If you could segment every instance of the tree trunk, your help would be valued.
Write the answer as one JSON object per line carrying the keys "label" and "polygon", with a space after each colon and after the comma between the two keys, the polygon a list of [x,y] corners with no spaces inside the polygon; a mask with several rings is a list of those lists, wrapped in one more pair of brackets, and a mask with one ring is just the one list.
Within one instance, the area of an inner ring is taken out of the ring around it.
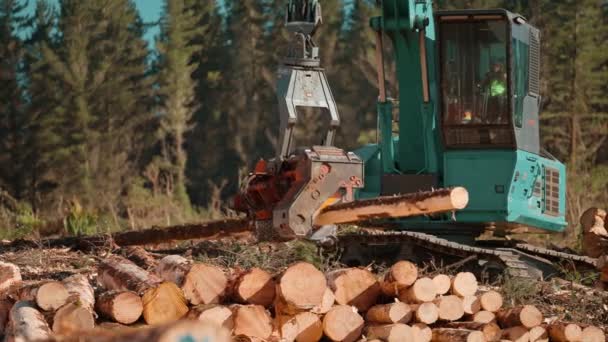
{"label": "tree trunk", "polygon": [[480,305],[482,310],[493,312],[497,312],[501,308],[503,304],[503,299],[501,294],[495,291],[488,291],[479,296]]}
{"label": "tree trunk", "polygon": [[503,330],[502,335],[502,339],[507,339],[514,342],[528,342],[530,339],[529,329],[523,326],[515,326]]}
{"label": "tree trunk", "polygon": [[92,312],[94,308],[95,304],[95,297],[93,288],[90,283],[88,279],[85,275],[80,274],[76,274],[64,279],[63,282],[70,295],[69,301],[76,301],[80,303],[80,305],[86,308]]}
{"label": "tree trunk", "polygon": [[439,328],[432,330],[432,341],[435,342],[485,342],[485,338],[483,333],[479,331],[475,331],[460,329]]}
{"label": "tree trunk", "polygon": [[93,329],[95,324],[95,319],[92,308],[82,305],[78,300],[73,302],[70,302],[58,309],[53,316],[53,322],[52,329],[55,334],[67,334],[71,332],[74,332]]}
{"label": "tree trunk", "polygon": [[232,307],[234,318],[234,335],[244,335],[250,337],[255,337],[263,339],[267,339],[271,336],[273,329],[272,319],[269,313],[263,306],[257,305],[236,305]]}
{"label": "tree trunk", "polygon": [[13,264],[0,261],[0,294],[5,291],[6,291],[13,286],[18,283],[22,281],[21,273],[20,272],[19,267]]}
{"label": "tree trunk", "polygon": [[548,332],[551,340],[558,342],[567,342],[582,341],[582,330],[579,325],[574,324],[570,324],[558,322],[559,323],[554,323],[548,326]]}
{"label": "tree trunk", "polygon": [[407,303],[418,303],[431,302],[436,298],[437,294],[435,283],[429,278],[420,278],[409,288],[400,296],[400,300]]}
{"label": "tree trunk", "polygon": [[447,275],[443,274],[439,274],[432,278],[436,288],[437,295],[443,295],[447,294],[450,290],[451,286],[451,278]]}
{"label": "tree trunk", "polygon": [[163,258],[158,265],[156,272],[163,280],[172,282],[181,287],[186,298],[192,305],[219,303],[226,293],[228,283],[228,279],[222,270],[214,266],[200,263],[193,264],[186,259],[178,255],[170,255]]}
{"label": "tree trunk", "polygon": [[367,311],[366,316],[366,320],[371,323],[376,324],[383,324],[402,323],[407,324],[411,320],[413,315],[413,311],[408,304],[400,302],[385,304],[376,305],[372,307]]}
{"label": "tree trunk", "polygon": [[333,341],[350,342],[357,341],[361,335],[364,325],[364,319],[357,313],[357,309],[353,307],[345,305],[338,305],[331,309],[325,316],[323,320],[323,330],[326,337]]}
{"label": "tree trunk", "polygon": [[428,302],[429,303],[415,304],[409,306],[415,311],[414,317],[415,321],[419,323],[423,323],[429,325],[434,323],[438,320],[439,316],[439,311],[437,307],[434,303]]}
{"label": "tree trunk", "polygon": [[70,296],[70,295],[66,287],[63,283],[56,281],[41,281],[37,282],[24,283],[22,286],[17,287],[11,295],[15,300],[24,301],[34,301],[39,308],[45,311],[54,311],[66,304]]}
{"label": "tree trunk", "polygon": [[449,321],[456,321],[464,316],[464,310],[463,301],[457,296],[451,295],[449,296],[441,296],[435,300],[435,304],[437,305],[439,318],[440,320]]}
{"label": "tree trunk", "polygon": [[276,285],[271,275],[267,272],[258,268],[252,268],[247,271],[241,273],[236,276],[231,285],[231,290],[232,296],[238,303],[260,305],[267,307],[271,306],[274,300]]}
{"label": "tree trunk", "polygon": [[529,329],[539,325],[542,323],[543,317],[542,313],[535,307],[531,305],[526,305],[508,309],[504,309],[497,312],[496,316],[499,323],[503,328],[518,326],[523,326]]}
{"label": "tree trunk", "polygon": [[44,340],[49,339],[51,334],[50,329],[42,314],[35,308],[35,303],[28,301],[17,301],[10,311],[9,317],[9,322],[7,330],[6,342],[24,342]]}
{"label": "tree trunk", "polygon": [[452,294],[462,297],[469,296],[473,296],[477,293],[478,285],[476,278],[473,273],[467,272],[461,272],[456,275],[452,280]]}
{"label": "tree trunk", "polygon": [[130,246],[125,249],[124,255],[138,266],[146,270],[150,271],[156,268],[159,262],[149,253],[142,247],[138,246]]}
{"label": "tree trunk", "polygon": [[281,314],[294,315],[300,312],[310,310],[318,306],[322,303],[327,287],[327,281],[324,274],[311,264],[303,262],[299,262],[287,268],[278,279],[276,290],[276,299],[275,310],[278,310]]}
{"label": "tree trunk", "polygon": [[360,311],[365,311],[375,303],[380,293],[380,286],[375,276],[368,270],[364,268],[348,268],[333,271],[327,274],[327,279],[328,285],[335,295],[335,299],[338,304],[355,306]]}
{"label": "tree trunk", "polygon": [[484,335],[485,339],[489,342],[493,342],[500,341],[502,335],[502,331],[500,327],[495,323],[488,323],[466,322],[450,322],[441,326],[445,328],[459,329],[474,330],[481,331]]}
{"label": "tree trunk", "polygon": [[287,341],[308,342],[317,342],[323,337],[323,326],[321,321],[317,315],[309,312],[302,312],[285,321],[279,327],[282,339]]}
{"label": "tree trunk", "polygon": [[221,326],[231,331],[234,327],[233,313],[231,309],[225,306],[219,305],[212,304],[208,305],[200,305],[192,308],[189,312],[187,317],[191,319],[196,319],[203,322],[216,325]]}
{"label": "tree trunk", "polygon": [[366,327],[365,332],[366,338],[379,339],[383,341],[389,342],[414,341],[414,333],[411,327],[405,324],[399,323],[394,324],[380,325],[374,325]]}
{"label": "tree trunk", "polygon": [[398,297],[400,293],[412,285],[418,279],[418,273],[416,265],[408,261],[399,261],[392,266],[386,274],[381,284],[381,288],[383,293],[388,296]]}
{"label": "tree trunk", "polygon": [[96,309],[101,315],[112,320],[122,324],[131,324],[137,321],[141,316],[143,312],[143,304],[140,296],[133,292],[129,291],[109,291],[102,294],[97,298]]}

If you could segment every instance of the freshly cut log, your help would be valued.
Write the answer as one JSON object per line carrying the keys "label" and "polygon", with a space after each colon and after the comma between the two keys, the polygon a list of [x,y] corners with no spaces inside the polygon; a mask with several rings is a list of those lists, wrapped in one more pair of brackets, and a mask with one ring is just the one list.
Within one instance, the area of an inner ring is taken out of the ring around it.
{"label": "freshly cut log", "polygon": [[247,271],[241,273],[233,280],[232,289],[232,297],[239,303],[261,305],[268,308],[274,301],[276,285],[271,274],[259,268],[252,268]]}
{"label": "freshly cut log", "polygon": [[432,331],[430,327],[423,323],[417,323],[412,325],[412,331],[414,336],[413,341],[418,342],[430,342],[432,339]]}
{"label": "freshly cut log", "polygon": [[357,313],[357,309],[353,307],[345,305],[336,305],[323,317],[323,330],[326,337],[333,341],[353,342],[358,340],[361,335],[364,325],[364,319]]}
{"label": "freshly cut log", "polygon": [[70,296],[70,295],[66,287],[63,283],[56,281],[42,281],[38,282],[28,283],[18,287],[12,296],[15,300],[24,301],[34,301],[39,308],[45,311],[54,311],[66,304]]}
{"label": "freshly cut log", "polygon": [[409,303],[420,303],[429,302],[433,301],[436,297],[437,293],[436,289],[435,284],[430,278],[424,277],[419,279],[398,298],[402,301]]}
{"label": "freshly cut log", "polygon": [[373,273],[364,268],[348,268],[332,271],[327,274],[327,284],[334,294],[335,300],[338,304],[355,306],[360,311],[365,311],[375,304],[380,292],[380,285]]}
{"label": "freshly cut log", "polygon": [[212,304],[210,305],[202,305],[191,308],[187,316],[187,317],[191,319],[196,319],[200,321],[221,326],[231,331],[234,327],[233,313],[231,309],[222,305],[218,305]]}
{"label": "freshly cut log", "polygon": [[312,308],[310,312],[321,315],[326,314],[333,306],[335,302],[335,297],[333,293],[330,288],[326,288],[326,289],[323,296],[321,304],[316,306]]}
{"label": "freshly cut log", "polygon": [[102,329],[96,329],[86,332],[79,332],[71,336],[63,337],[57,341],[66,342],[148,342],[152,341],[157,342],[174,342],[195,341],[232,342],[229,331],[218,326],[209,324],[194,320],[182,320],[169,324],[137,329],[116,329],[112,330]]}
{"label": "freshly cut log", "polygon": [[282,314],[294,315],[302,311],[307,311],[321,304],[327,288],[327,281],[324,274],[311,264],[303,262],[299,262],[287,268],[279,278],[277,282],[276,297],[278,303]]}
{"label": "freshly cut log", "polygon": [[552,341],[561,342],[567,342],[582,341],[582,331],[581,327],[575,324],[571,324],[558,322],[559,323],[554,323],[548,326],[547,330],[550,337]]}
{"label": "freshly cut log", "polygon": [[365,334],[367,338],[377,339],[388,342],[414,341],[414,333],[411,327],[405,324],[399,323],[394,324],[380,325],[374,325],[368,326],[365,330]]}
{"label": "freshly cut log", "polygon": [[462,329],[437,328],[432,330],[432,341],[435,342],[486,342],[485,338],[482,332]]}
{"label": "freshly cut log", "polygon": [[75,302],[70,302],[58,309],[53,316],[53,322],[52,329],[55,334],[65,334],[85,330],[93,329],[95,324],[95,318],[93,314],[92,308],[79,301],[73,301]]}
{"label": "freshly cut log", "polygon": [[439,319],[446,321],[456,321],[464,316],[464,312],[463,301],[458,296],[452,295],[447,296],[441,296],[434,301],[438,308]]}
{"label": "freshly cut log", "polygon": [[480,311],[481,309],[481,304],[478,296],[466,296],[462,298],[463,304],[463,308],[466,315],[473,315]]}
{"label": "freshly cut log", "polygon": [[542,323],[543,317],[542,313],[534,306],[530,305],[525,305],[509,309],[504,309],[497,312],[496,315],[498,321],[501,326],[506,328],[509,327],[519,326],[523,326],[529,329],[539,325]]}
{"label": "freshly cut log", "polygon": [[157,267],[158,261],[148,252],[142,247],[138,246],[128,246],[125,250],[124,255],[138,266],[146,270],[150,271]]}
{"label": "freshly cut log", "polygon": [[181,289],[171,282],[163,282],[156,276],[140,268],[130,261],[126,259],[116,256],[112,256],[101,262],[98,268],[98,282],[105,288],[109,290],[124,291],[133,291],[142,296],[143,310],[143,314],[145,321],[149,324],[158,324],[167,323],[178,319],[184,316],[188,311],[185,298]]}
{"label": "freshly cut log", "polygon": [[485,339],[489,342],[493,342],[500,341],[502,335],[502,331],[500,327],[495,323],[488,323],[466,322],[450,322],[442,325],[442,327],[455,329],[459,329],[474,330],[481,331],[484,335]]}
{"label": "freshly cut log", "polygon": [[581,341],[590,342],[605,342],[606,338],[605,334],[603,330],[597,327],[593,326],[587,326],[589,327],[585,327],[582,331],[582,336]]}
{"label": "freshly cut log", "polygon": [[317,342],[323,337],[323,326],[321,321],[318,316],[310,312],[302,312],[292,317],[280,326],[280,331],[282,339],[287,341],[308,342]]}
{"label": "freshly cut log", "polygon": [[[545,327],[541,326],[537,326],[529,330],[529,338],[530,342],[535,342],[548,341],[548,332]],[[582,339],[582,341],[586,341],[588,340]]]}
{"label": "freshly cut log", "polygon": [[414,314],[415,321],[419,323],[423,323],[429,325],[434,323],[438,320],[439,316],[439,309],[435,304],[431,302],[419,304],[413,304],[409,306],[415,311],[415,316]]}
{"label": "freshly cut log", "polygon": [[112,320],[122,324],[131,324],[137,321],[141,316],[143,312],[143,304],[140,296],[133,292],[129,291],[109,291],[102,294],[97,298],[96,309],[101,315]]}
{"label": "freshly cut log", "polygon": [[271,317],[267,310],[263,306],[257,305],[235,305],[232,307],[234,324],[234,335],[244,335],[250,337],[255,337],[263,339],[268,339],[273,332],[273,326]]}
{"label": "freshly cut log", "polygon": [[456,188],[445,189],[394,196],[388,196],[333,205],[324,208],[320,212],[314,219],[314,224],[318,226],[329,224],[347,223],[376,218],[401,217],[406,217],[453,211],[454,210],[463,209],[468,203],[468,193],[466,189],[461,187],[454,187]]}
{"label": "freshly cut log", "polygon": [[194,305],[219,303],[226,294],[228,279],[222,270],[215,266],[199,263],[193,264],[188,260],[178,255],[169,255],[160,260],[155,272],[164,280],[172,282],[181,287],[187,300]]}
{"label": "freshly cut log", "polygon": [[407,324],[411,320],[413,315],[413,311],[408,304],[401,302],[396,302],[394,303],[377,305],[373,306],[367,311],[366,316],[366,320],[374,324],[383,324],[402,323]]}
{"label": "freshly cut log", "polygon": [[1,293],[7,290],[12,286],[22,281],[22,279],[19,267],[14,264],[0,261],[0,293]]}
{"label": "freshly cut log", "polygon": [[14,304],[12,300],[8,299],[0,299],[0,336],[3,336],[9,320],[9,314],[11,309],[13,305]]}
{"label": "freshly cut log", "polygon": [[483,311],[483,310],[476,313],[470,317],[469,318],[471,321],[481,323],[488,323],[495,322],[496,320],[496,314],[488,311]]}
{"label": "freshly cut log", "polygon": [[478,287],[478,283],[476,278],[473,273],[467,272],[459,272],[452,280],[452,287],[451,285],[452,294],[462,297],[469,296],[473,296],[477,291]]}
{"label": "freshly cut log", "polygon": [[51,332],[49,327],[42,314],[35,308],[35,304],[30,301],[19,301],[15,303],[10,311],[6,342],[24,342],[42,340],[46,340],[50,338]]}
{"label": "freshly cut log", "polygon": [[529,342],[530,340],[530,336],[529,331],[526,327],[522,326],[516,326],[505,329],[502,333],[502,337],[503,339],[507,339],[514,342]]}
{"label": "freshly cut log", "polygon": [[388,296],[398,297],[400,293],[412,285],[418,279],[418,271],[416,265],[408,261],[399,261],[393,265],[385,275],[381,284],[381,288],[383,293]]}
{"label": "freshly cut log", "polygon": [[440,295],[444,295],[449,292],[449,291],[451,287],[451,279],[448,275],[442,274],[441,274],[434,276],[432,279],[435,285],[437,294]]}
{"label": "freshly cut log", "polygon": [[151,325],[168,323],[179,319],[186,315],[188,311],[187,301],[182,292],[173,282],[163,282],[157,286],[146,291],[142,297],[143,311],[144,320]]}
{"label": "freshly cut log", "polygon": [[95,296],[93,288],[90,283],[88,279],[85,275],[80,274],[76,274],[71,276],[64,279],[63,282],[71,298],[70,297],[69,301],[77,301],[82,306],[92,312],[94,308],[95,304]]}
{"label": "freshly cut log", "polygon": [[501,294],[495,291],[489,291],[484,293],[479,296],[480,305],[482,310],[493,312],[497,312],[501,308],[503,304],[503,299]]}

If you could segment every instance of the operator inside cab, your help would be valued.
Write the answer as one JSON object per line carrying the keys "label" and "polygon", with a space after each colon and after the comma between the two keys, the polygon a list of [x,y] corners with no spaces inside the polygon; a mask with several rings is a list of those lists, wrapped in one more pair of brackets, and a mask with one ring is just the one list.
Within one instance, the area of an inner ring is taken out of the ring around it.
{"label": "operator inside cab", "polygon": [[481,87],[487,104],[486,109],[486,121],[489,123],[508,123],[507,113],[508,109],[506,105],[507,97],[507,74],[503,63],[499,62],[495,62],[483,81]]}

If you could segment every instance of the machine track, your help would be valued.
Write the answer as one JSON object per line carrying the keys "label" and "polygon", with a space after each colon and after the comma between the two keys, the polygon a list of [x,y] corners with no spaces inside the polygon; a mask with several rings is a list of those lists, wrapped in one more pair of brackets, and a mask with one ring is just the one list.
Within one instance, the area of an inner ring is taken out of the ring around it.
{"label": "machine track", "polygon": [[513,246],[491,248],[467,245],[424,233],[411,231],[376,231],[367,231],[339,236],[339,244],[341,248],[346,249],[356,246],[378,248],[383,245],[404,244],[421,247],[435,254],[465,259],[472,257],[477,260],[479,266],[486,271],[490,268],[495,271],[506,272],[510,275],[516,277],[540,279],[545,279],[560,273],[564,269],[559,265],[565,263],[578,269],[591,269],[595,268],[596,259],[564,253],[533,246],[526,244],[518,243]]}

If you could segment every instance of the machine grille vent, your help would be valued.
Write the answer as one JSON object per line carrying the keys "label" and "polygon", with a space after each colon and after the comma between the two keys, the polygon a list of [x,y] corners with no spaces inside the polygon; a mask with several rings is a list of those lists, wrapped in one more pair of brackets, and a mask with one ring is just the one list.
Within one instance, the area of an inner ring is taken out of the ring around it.
{"label": "machine grille vent", "polygon": [[558,170],[551,168],[547,167],[545,170],[545,214],[553,216],[559,216],[560,199],[559,192],[559,181],[560,175]]}
{"label": "machine grille vent", "polygon": [[540,45],[539,32],[531,29],[529,42],[530,46],[529,55],[529,92],[536,95],[540,95]]}

